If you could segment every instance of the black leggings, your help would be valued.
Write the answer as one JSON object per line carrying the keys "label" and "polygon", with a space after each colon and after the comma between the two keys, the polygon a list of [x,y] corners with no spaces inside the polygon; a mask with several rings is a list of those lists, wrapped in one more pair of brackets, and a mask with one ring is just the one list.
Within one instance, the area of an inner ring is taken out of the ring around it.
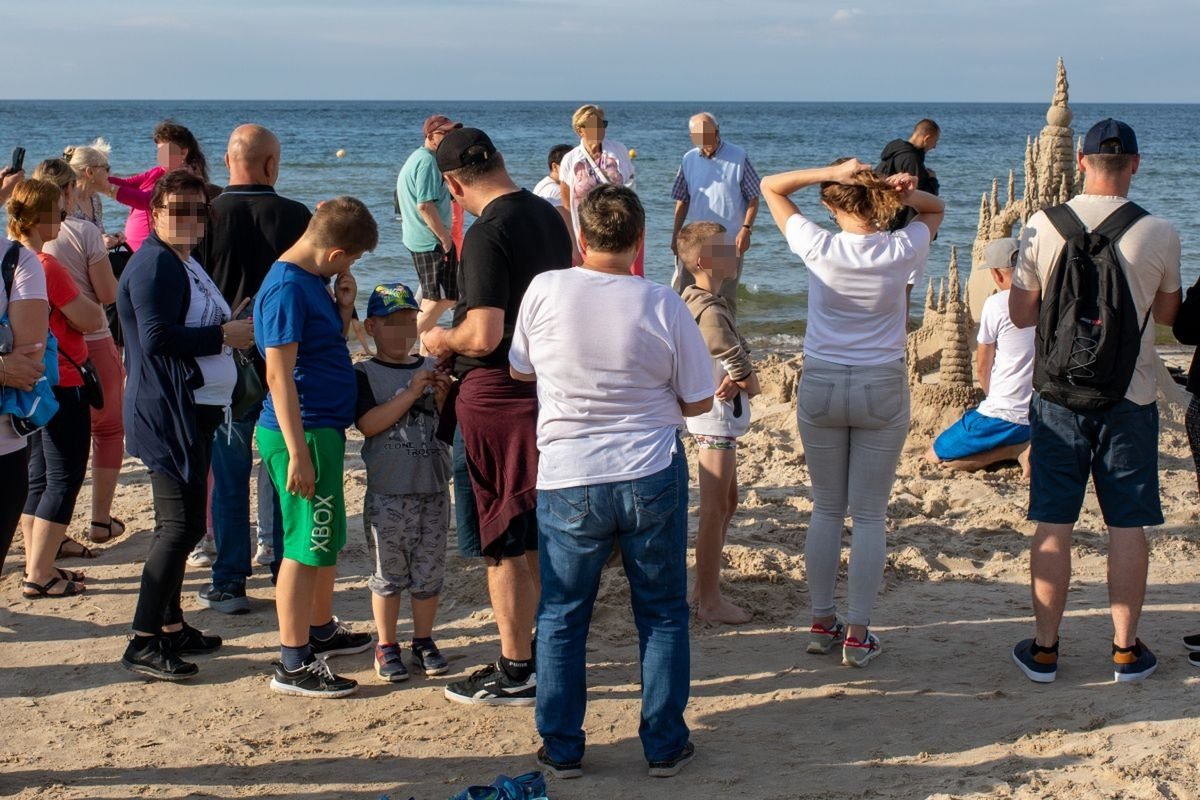
{"label": "black leggings", "polygon": [[189,483],[182,483],[161,473],[150,472],[156,519],[156,530],[145,561],[132,629],[147,634],[159,634],[163,627],[182,623],[183,617],[180,602],[187,557],[206,532],[207,516],[207,483],[214,434],[222,419],[222,409],[210,406],[196,406],[197,441],[194,463],[195,473]]}
{"label": "black leggings", "polygon": [[0,535],[0,573],[2,573],[4,562],[8,552],[21,515],[28,486],[28,447],[22,447],[20,450],[0,457]]}
{"label": "black leggings", "polygon": [[23,513],[54,523],[66,525],[71,522],[77,497],[85,478],[91,446],[91,409],[83,396],[83,389],[72,387],[54,387],[54,393],[60,407],[46,426],[29,437],[28,492]]}
{"label": "black leggings", "polygon": [[1192,395],[1186,414],[1186,429],[1193,459],[1198,479],[1198,485],[1200,485],[1200,396]]}

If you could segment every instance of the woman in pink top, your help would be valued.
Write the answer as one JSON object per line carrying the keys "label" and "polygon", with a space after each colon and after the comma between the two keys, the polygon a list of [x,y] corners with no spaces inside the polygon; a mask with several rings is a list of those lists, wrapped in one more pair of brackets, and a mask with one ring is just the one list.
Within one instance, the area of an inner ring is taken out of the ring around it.
{"label": "woman in pink top", "polygon": [[149,205],[155,184],[166,172],[180,168],[187,168],[208,183],[209,179],[206,160],[195,137],[189,129],[168,119],[160,123],[154,131],[153,138],[157,148],[157,166],[143,173],[125,178],[108,177],[109,195],[132,210],[126,223],[125,234],[129,247],[136,251],[151,232]]}

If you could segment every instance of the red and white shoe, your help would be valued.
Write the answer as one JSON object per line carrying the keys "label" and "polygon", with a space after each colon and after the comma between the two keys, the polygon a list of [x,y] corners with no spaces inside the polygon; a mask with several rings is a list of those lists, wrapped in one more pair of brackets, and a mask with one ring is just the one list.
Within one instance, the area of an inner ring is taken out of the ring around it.
{"label": "red and white shoe", "polygon": [[842,662],[844,666],[861,667],[866,667],[870,661],[881,653],[881,644],[877,636],[868,631],[864,641],[853,637],[847,637],[843,645],[843,657]]}

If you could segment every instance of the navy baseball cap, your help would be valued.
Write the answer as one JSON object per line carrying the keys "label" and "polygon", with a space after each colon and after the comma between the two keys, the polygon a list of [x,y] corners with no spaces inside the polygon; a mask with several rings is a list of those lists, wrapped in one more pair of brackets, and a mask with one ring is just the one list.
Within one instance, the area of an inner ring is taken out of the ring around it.
{"label": "navy baseball cap", "polygon": [[1138,154],[1138,146],[1135,133],[1131,127],[1125,123],[1111,118],[1107,118],[1097,123],[1090,128],[1085,136],[1082,151],[1082,155],[1108,154]]}

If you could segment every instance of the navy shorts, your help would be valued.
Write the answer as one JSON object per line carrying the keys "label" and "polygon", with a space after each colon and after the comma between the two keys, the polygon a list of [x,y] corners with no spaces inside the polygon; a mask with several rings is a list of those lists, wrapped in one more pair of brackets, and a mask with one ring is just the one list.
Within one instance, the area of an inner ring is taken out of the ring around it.
{"label": "navy shorts", "polygon": [[953,425],[938,436],[933,445],[934,452],[941,461],[957,460],[998,448],[1027,442],[1030,438],[1030,427],[981,414],[977,409],[970,409]]}
{"label": "navy shorts", "polygon": [[1158,469],[1158,410],[1156,404],[1138,405],[1124,399],[1109,409],[1092,412],[1077,412],[1042,399],[1035,391],[1031,407],[1031,471],[1029,519],[1050,524],[1074,524],[1078,519],[1090,473],[1106,525],[1113,527],[1140,527],[1163,524],[1159,492]]}

